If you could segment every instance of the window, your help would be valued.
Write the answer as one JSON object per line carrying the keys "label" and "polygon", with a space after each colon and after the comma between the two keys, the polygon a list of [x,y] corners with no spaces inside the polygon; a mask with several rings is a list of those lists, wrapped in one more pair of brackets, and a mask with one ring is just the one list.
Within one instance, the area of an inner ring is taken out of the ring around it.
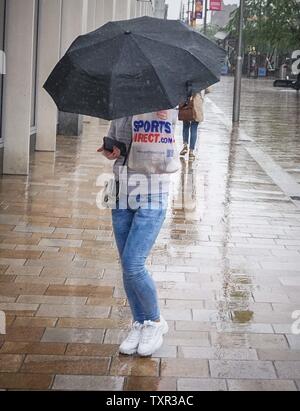
{"label": "window", "polygon": [[1,52],[0,59],[0,70],[1,68],[0,75],[0,144],[4,143],[3,142],[2,135],[2,112],[3,90],[3,81],[2,64],[4,57],[4,45],[5,23],[5,10],[6,0],[0,0],[0,54]]}

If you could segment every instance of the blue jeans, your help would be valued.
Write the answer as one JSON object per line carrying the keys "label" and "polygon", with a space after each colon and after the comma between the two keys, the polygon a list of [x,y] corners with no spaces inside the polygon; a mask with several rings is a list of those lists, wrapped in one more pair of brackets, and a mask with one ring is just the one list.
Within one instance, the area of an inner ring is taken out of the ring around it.
{"label": "blue jeans", "polygon": [[153,247],[165,220],[167,208],[168,194],[161,194],[161,196],[157,195],[148,195],[149,202],[157,203],[153,209],[140,207],[135,210],[129,208],[112,210],[112,217],[114,233],[122,265],[124,286],[133,316],[134,320],[143,324],[146,320],[155,321],[160,320],[160,312],[156,287],[154,282],[145,266],[146,261]]}
{"label": "blue jeans", "polygon": [[[184,144],[189,144],[189,139],[190,141],[190,148],[191,150],[195,150],[196,144],[197,143],[198,131],[199,122],[194,121],[192,122],[184,122],[183,125],[183,138]],[[190,135],[191,133],[191,137]]]}

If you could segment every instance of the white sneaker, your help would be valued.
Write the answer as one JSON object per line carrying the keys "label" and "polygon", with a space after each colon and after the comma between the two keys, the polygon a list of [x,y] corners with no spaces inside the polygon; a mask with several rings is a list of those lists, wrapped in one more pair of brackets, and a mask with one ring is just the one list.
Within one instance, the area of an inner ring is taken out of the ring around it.
{"label": "white sneaker", "polygon": [[140,322],[135,322],[133,325],[131,330],[128,336],[120,346],[119,351],[121,354],[128,355],[132,355],[136,353],[141,339],[142,334],[143,324],[139,323]]}
{"label": "white sneaker", "polygon": [[145,321],[139,346],[138,347],[138,355],[145,357],[150,356],[160,349],[163,344],[163,336],[168,333],[169,329],[167,322],[161,317],[160,322]]}

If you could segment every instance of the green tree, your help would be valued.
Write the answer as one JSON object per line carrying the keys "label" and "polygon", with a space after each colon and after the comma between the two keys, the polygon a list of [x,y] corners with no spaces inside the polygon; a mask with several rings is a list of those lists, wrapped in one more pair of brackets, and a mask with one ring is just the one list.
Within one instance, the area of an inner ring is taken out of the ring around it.
{"label": "green tree", "polygon": [[[300,48],[300,3],[295,0],[245,0],[245,44],[246,48],[251,46],[256,48],[260,52],[272,55],[275,49],[281,54],[285,54],[292,50]],[[238,9],[233,12],[229,23],[227,29],[233,36],[237,34]]]}

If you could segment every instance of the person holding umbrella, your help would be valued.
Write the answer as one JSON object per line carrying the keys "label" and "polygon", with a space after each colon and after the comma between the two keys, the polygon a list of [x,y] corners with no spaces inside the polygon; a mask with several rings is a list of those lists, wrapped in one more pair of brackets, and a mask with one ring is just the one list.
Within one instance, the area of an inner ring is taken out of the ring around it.
{"label": "person holding umbrella", "polygon": [[[108,150],[100,149],[106,158],[115,161],[114,167],[118,189],[117,207],[112,210],[113,226],[124,275],[124,284],[134,319],[134,325],[128,337],[120,346],[120,352],[124,354],[138,353],[143,356],[151,355],[160,347],[169,327],[160,313],[155,285],[144,265],[160,231],[166,215],[169,186],[169,174],[176,172],[178,168],[174,130],[174,108],[190,96],[218,82],[226,53],[211,41],[182,22],[145,17],[125,21],[110,22],[90,33],[77,38],[53,70],[44,86],[61,112],[81,114],[112,121],[108,137],[117,143]],[[119,167],[127,166],[128,175],[124,179],[120,177]],[[139,180],[138,195],[134,184],[130,187],[129,180]],[[128,152],[124,156],[124,144]]]}
{"label": "person holding umbrella", "polygon": [[[109,160],[115,160],[114,170],[115,178],[118,183],[118,195],[117,206],[112,211],[113,228],[122,266],[124,287],[132,311],[133,323],[131,331],[119,348],[120,354],[132,355],[137,353],[141,356],[150,356],[158,350],[163,344],[163,336],[168,332],[169,326],[160,313],[156,286],[145,266],[146,261],[155,243],[164,222],[167,210],[170,180],[168,173],[177,171],[179,164],[174,158],[169,164],[169,170],[158,169],[159,174],[151,175],[153,163],[153,158],[150,153],[145,165],[145,158],[139,159],[142,154],[142,149],[139,142],[136,151],[133,141],[141,140],[147,135],[146,149],[148,154],[155,144],[159,145],[165,141],[163,136],[158,142],[150,137],[151,133],[135,133],[134,131],[138,124],[148,130],[159,127],[163,134],[167,129],[174,138],[175,118],[175,110],[168,110],[141,116],[130,117],[114,120],[111,124],[108,137],[116,142],[113,151],[106,151],[104,146],[99,150]],[[125,143],[128,152],[135,152],[134,159],[130,158],[130,153],[124,160],[118,147],[117,142]],[[122,166],[129,164],[128,175],[125,181],[121,179]],[[131,177],[135,180],[139,179],[139,190],[137,195],[135,183],[131,188],[129,181]],[[153,177],[158,178],[161,185],[153,182]],[[147,116],[148,120],[144,121],[144,127],[141,123]],[[143,170],[139,165],[144,162]]]}

